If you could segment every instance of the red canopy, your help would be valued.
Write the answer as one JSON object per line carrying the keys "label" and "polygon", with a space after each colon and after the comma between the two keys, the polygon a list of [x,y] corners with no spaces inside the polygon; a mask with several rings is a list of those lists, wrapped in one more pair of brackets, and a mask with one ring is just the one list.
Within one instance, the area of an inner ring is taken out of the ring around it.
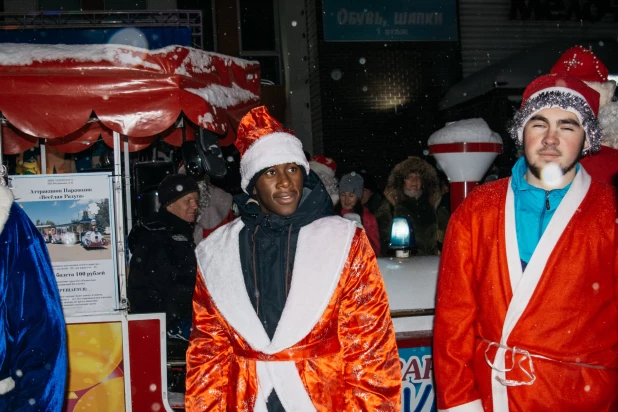
{"label": "red canopy", "polygon": [[[223,145],[232,143],[235,137],[232,129],[246,112],[258,104],[260,97],[260,71],[258,63],[181,46],[173,46],[151,51],[128,46],[114,45],[52,45],[0,44],[0,111],[11,125],[2,125],[3,151],[7,154],[20,153],[35,145],[38,138],[47,138],[49,145],[63,152],[77,152],[86,148],[101,136],[111,146],[112,131],[128,136],[131,152],[146,147],[161,133],[169,144],[179,146],[182,140],[180,130],[173,127],[181,112],[193,123],[224,137]],[[192,140],[194,132],[189,123],[187,138]]]}

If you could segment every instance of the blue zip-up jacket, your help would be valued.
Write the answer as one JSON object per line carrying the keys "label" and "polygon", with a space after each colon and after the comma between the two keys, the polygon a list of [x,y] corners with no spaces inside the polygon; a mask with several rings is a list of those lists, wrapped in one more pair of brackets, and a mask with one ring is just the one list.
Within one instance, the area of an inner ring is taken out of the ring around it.
{"label": "blue zip-up jacket", "polygon": [[[520,257],[524,271],[539,241],[560,203],[570,188],[571,183],[563,188],[548,191],[531,185],[524,178],[527,168],[525,158],[521,156],[512,169],[512,175],[511,186],[514,193],[516,230]],[[579,171],[579,163],[576,170]]]}

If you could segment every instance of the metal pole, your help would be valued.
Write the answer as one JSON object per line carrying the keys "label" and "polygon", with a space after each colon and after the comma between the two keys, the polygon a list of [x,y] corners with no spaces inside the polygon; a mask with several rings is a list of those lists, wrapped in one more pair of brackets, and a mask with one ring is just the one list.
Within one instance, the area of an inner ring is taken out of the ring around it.
{"label": "metal pole", "polygon": [[127,223],[126,230],[127,235],[132,229],[132,207],[131,184],[131,172],[129,158],[129,147],[128,136],[124,136],[124,169],[125,177],[124,175],[125,185],[125,207],[127,215],[126,220]]}
{"label": "metal pole", "polygon": [[3,140],[2,129],[2,125],[4,122],[4,118],[2,113],[0,111],[0,170],[3,164]]}
{"label": "metal pole", "polygon": [[113,136],[114,160],[114,173],[113,177],[114,197],[114,206],[116,218],[115,222],[117,253],[117,265],[119,279],[120,309],[127,309],[126,284],[126,274],[125,239],[122,184],[121,151],[121,143],[120,134],[114,131]]}
{"label": "metal pole", "polygon": [[41,164],[41,174],[47,174],[47,170],[46,168],[47,164],[46,151],[46,139],[39,139],[40,150]]}

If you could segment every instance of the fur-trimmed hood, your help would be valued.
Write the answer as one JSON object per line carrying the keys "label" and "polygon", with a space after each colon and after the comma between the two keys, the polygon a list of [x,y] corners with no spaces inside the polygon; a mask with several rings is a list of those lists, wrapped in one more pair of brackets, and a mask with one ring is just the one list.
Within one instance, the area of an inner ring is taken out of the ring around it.
{"label": "fur-trimmed hood", "polygon": [[422,191],[426,194],[431,205],[436,209],[441,199],[440,187],[436,169],[424,160],[418,157],[410,157],[401,162],[394,167],[388,179],[387,185],[384,191],[384,195],[389,202],[394,206],[400,202],[404,198],[403,187],[404,179],[412,173],[419,173],[422,181]]}
{"label": "fur-trimmed hood", "polygon": [[[5,224],[8,219],[10,211],[13,201],[13,196],[11,190],[4,186],[0,186],[0,233],[2,233]],[[2,178],[0,175],[0,179]]]}

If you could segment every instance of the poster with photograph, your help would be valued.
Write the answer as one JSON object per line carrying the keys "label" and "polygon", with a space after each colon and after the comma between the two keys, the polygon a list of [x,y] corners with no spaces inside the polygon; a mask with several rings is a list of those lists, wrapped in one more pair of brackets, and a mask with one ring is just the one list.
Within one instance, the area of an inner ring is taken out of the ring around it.
{"label": "poster with photograph", "polygon": [[59,290],[65,316],[112,312],[117,309],[118,296],[116,276],[116,243],[114,237],[114,218],[112,198],[112,177],[110,173],[34,175],[20,176],[10,176],[11,184],[16,203],[24,210],[44,238],[51,259]]}

